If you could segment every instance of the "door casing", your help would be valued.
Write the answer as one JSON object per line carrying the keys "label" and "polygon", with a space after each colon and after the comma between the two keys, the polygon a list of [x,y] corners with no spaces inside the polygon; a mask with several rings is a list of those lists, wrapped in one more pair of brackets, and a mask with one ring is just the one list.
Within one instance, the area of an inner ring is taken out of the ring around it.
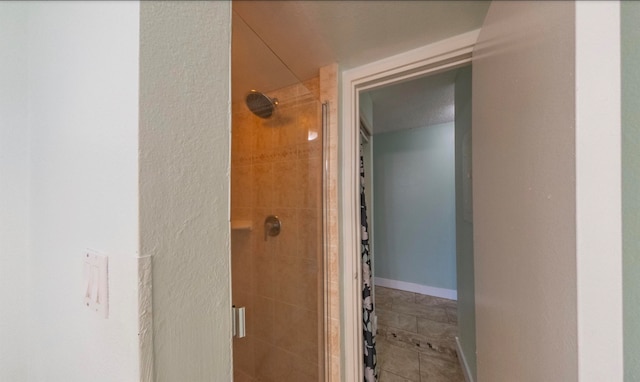
{"label": "door casing", "polygon": [[480,32],[479,29],[429,45],[342,72],[342,115],[340,136],[341,140],[339,166],[342,170],[340,175],[341,185],[339,189],[341,203],[340,208],[342,213],[340,224],[342,233],[341,248],[341,272],[342,348],[344,364],[342,380],[349,381],[363,380],[362,349],[363,340],[362,335],[361,284],[360,239],[359,220],[360,208],[359,179],[359,96],[361,92],[420,77],[456,68],[471,62],[472,53]]}

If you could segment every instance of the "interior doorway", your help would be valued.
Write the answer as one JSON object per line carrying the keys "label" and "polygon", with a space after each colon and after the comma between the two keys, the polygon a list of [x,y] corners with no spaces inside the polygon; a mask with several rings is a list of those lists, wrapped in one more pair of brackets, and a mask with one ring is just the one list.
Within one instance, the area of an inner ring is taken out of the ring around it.
{"label": "interior doorway", "polygon": [[[477,38],[478,30],[449,40],[364,66],[343,72],[342,83],[343,100],[342,161],[342,197],[343,203],[342,232],[344,240],[342,244],[344,275],[354,275],[353,279],[347,276],[343,281],[343,308],[346,328],[344,342],[347,360],[345,367],[347,378],[362,381],[364,369],[361,361],[363,331],[361,291],[363,279],[360,258],[361,235],[358,217],[360,197],[356,191],[359,187],[360,179],[358,172],[359,152],[359,126],[356,122],[360,120],[360,95],[368,91],[426,76],[441,73],[470,64],[473,47]],[[374,217],[374,221],[380,217]]]}
{"label": "interior doorway", "polygon": [[[461,212],[470,212],[464,197],[471,193],[462,189],[470,184],[470,169],[462,163],[470,156],[469,145],[462,142],[470,137],[471,66],[465,66],[361,92],[359,96],[360,130],[361,179],[365,213],[360,219],[366,219],[369,263],[362,266],[371,269],[372,308],[363,311],[363,319],[370,318],[375,335],[375,350],[379,380],[427,381],[431,380],[464,381],[458,346],[459,321],[465,344],[472,346],[476,340],[473,309],[473,237],[466,232],[472,226],[470,217]],[[458,284],[462,284],[463,300],[459,314],[457,296]],[[363,268],[363,282],[366,286],[367,271]],[[467,372],[475,375],[475,362]],[[463,263],[459,273],[456,263]]]}

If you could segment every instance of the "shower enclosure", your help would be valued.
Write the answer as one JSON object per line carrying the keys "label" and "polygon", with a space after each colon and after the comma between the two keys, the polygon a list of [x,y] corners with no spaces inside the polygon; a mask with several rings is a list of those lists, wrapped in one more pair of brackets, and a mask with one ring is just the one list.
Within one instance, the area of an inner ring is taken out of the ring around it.
{"label": "shower enclosure", "polygon": [[234,376],[235,382],[254,381],[284,382],[289,381],[324,381],[325,357],[324,245],[323,224],[323,139],[322,106],[319,100],[320,85],[319,77],[297,79],[234,10],[232,21],[232,113],[231,222],[232,298],[234,306],[235,335],[233,340]]}

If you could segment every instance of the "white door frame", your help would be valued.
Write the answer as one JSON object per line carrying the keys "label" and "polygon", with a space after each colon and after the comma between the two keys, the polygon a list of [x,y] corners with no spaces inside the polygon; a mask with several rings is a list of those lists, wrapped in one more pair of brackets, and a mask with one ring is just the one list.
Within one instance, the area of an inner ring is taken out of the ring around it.
{"label": "white door frame", "polygon": [[361,278],[359,212],[360,208],[359,181],[359,95],[361,91],[369,90],[433,73],[448,70],[471,62],[471,56],[480,31],[476,30],[394,56],[342,72],[342,120],[340,135],[340,145],[339,168],[341,168],[340,205],[340,225],[342,230],[341,251],[341,267],[342,341],[343,381],[363,381],[362,354],[363,348],[361,297]]}

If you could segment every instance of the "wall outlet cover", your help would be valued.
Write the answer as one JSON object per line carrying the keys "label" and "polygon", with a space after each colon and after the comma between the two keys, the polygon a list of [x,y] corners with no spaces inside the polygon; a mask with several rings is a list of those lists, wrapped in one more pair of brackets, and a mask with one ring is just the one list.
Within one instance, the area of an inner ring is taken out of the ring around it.
{"label": "wall outlet cover", "polygon": [[102,318],[108,318],[109,293],[108,282],[108,257],[92,250],[87,250],[83,255],[84,296],[83,301],[84,305],[90,309],[96,311]]}

